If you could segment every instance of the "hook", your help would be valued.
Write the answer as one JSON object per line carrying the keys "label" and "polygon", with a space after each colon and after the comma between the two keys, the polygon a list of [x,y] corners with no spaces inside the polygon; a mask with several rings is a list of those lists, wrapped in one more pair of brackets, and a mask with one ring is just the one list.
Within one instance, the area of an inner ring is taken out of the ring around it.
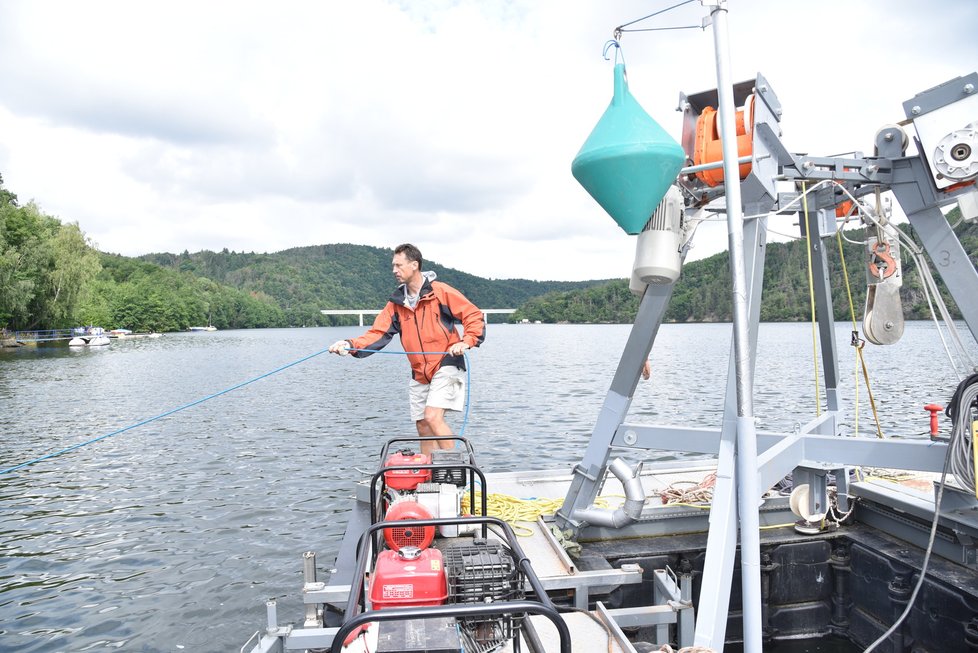
{"label": "hook", "polygon": [[[605,43],[602,55],[605,60],[610,60],[608,53],[613,46],[615,49],[615,64],[617,65],[620,53],[622,63],[624,64],[624,56],[621,52],[621,47],[620,42],[616,39],[611,39]],[[616,29],[616,34],[618,33]]]}
{"label": "hook", "polygon": [[890,244],[884,240],[872,245],[868,263],[869,274],[880,281],[890,277],[896,272],[896,263],[890,252]]}

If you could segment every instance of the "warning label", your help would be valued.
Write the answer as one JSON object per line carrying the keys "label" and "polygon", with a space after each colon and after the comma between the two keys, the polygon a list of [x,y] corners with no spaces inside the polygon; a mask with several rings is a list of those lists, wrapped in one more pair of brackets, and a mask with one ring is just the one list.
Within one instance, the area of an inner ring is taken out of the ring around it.
{"label": "warning label", "polygon": [[414,586],[411,584],[384,584],[382,587],[382,597],[385,599],[410,599],[414,597]]}

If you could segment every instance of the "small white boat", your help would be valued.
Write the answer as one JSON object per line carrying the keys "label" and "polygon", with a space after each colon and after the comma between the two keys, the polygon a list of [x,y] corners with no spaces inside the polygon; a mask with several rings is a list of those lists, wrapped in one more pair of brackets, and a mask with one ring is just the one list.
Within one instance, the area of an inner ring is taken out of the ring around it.
{"label": "small white boat", "polygon": [[76,335],[69,341],[68,345],[73,347],[82,346],[104,346],[110,344],[110,339],[102,327],[90,327],[80,332],[76,331]]}
{"label": "small white boat", "polygon": [[104,346],[110,344],[110,338],[104,335],[92,336],[87,335],[85,336],[77,336],[71,339],[68,344],[70,347],[87,346]]}

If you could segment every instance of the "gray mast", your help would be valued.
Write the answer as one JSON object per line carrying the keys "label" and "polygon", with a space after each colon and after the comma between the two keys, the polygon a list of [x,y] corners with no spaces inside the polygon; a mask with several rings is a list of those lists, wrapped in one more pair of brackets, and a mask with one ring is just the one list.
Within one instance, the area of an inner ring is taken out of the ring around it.
{"label": "gray mast", "polygon": [[756,430],[754,421],[752,353],[749,335],[748,296],[744,256],[744,236],[740,186],[736,124],[736,110],[730,73],[726,0],[712,0],[711,18],[714,36],[723,160],[724,180],[733,304],[733,347],[736,372],[737,436],[736,440],[737,480],[741,550],[741,566],[743,609],[744,650],[749,653],[762,650],[759,528]]}

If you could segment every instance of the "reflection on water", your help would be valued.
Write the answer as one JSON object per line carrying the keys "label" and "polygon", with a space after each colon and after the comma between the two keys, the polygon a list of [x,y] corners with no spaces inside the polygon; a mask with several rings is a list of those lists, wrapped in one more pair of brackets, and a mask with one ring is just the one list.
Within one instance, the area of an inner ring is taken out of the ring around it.
{"label": "reflection on water", "polygon": [[[236,650],[264,621],[263,601],[277,596],[283,621],[300,618],[301,552],[317,550],[321,569],[328,569],[336,553],[359,469],[372,471],[385,438],[414,433],[406,411],[407,364],[398,356],[377,355],[363,360],[322,355],[235,391],[151,423],[0,478],[0,651],[71,651],[108,648],[145,651]],[[0,464],[4,467],[105,434],[210,395],[320,350],[358,328],[326,328],[169,334],[160,339],[116,341],[109,347],[90,350],[51,347],[0,352]],[[486,471],[569,467],[580,460],[630,330],[627,326],[491,325],[486,345],[470,354],[472,411],[466,430]],[[664,325],[652,356],[653,378],[638,385],[629,420],[716,428],[723,407],[730,342],[730,325]],[[956,384],[931,324],[911,323],[899,345],[866,350],[887,436],[918,437],[928,428],[927,402],[945,403]],[[760,430],[789,431],[814,417],[811,334],[806,325],[762,325],[756,377],[756,412]],[[847,325],[838,325],[844,386],[852,387],[853,364]],[[869,436],[874,432],[864,389],[858,429]],[[657,457],[683,457],[682,453],[660,452]]]}

